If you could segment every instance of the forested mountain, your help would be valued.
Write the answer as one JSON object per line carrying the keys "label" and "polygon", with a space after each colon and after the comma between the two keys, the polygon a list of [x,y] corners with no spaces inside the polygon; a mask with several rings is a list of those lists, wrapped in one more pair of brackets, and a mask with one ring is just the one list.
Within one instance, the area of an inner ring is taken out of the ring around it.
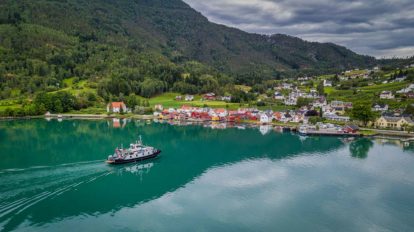
{"label": "forested mountain", "polygon": [[63,87],[63,80],[70,77],[88,80],[92,88],[99,88],[101,97],[107,98],[111,95],[135,93],[146,97],[169,90],[188,92],[212,91],[231,83],[239,83],[253,85],[268,79],[277,78],[295,73],[319,73],[354,67],[364,67],[374,65],[377,61],[371,57],[359,55],[343,47],[334,44],[307,42],[295,37],[277,34],[270,36],[247,33],[240,30],[212,23],[199,13],[180,0],[1,0],[0,5],[0,82],[1,98],[7,98],[15,94],[31,94],[40,90],[53,91]]}

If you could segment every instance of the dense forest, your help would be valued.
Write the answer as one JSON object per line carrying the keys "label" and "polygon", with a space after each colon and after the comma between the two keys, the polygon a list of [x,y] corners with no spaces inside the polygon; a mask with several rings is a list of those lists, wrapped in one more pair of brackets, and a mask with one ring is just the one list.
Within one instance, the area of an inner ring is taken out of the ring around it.
{"label": "dense forest", "polygon": [[[37,93],[46,92],[52,95],[66,87],[65,80],[72,77],[77,81],[87,80],[88,87],[97,90],[97,94],[106,101],[133,94],[148,97],[167,91],[173,91],[185,93],[199,93],[208,92],[241,94],[234,88],[234,84],[261,85],[266,81],[305,74],[320,74],[355,67],[366,67],[375,65],[378,61],[371,57],[359,55],[339,45],[307,42],[297,38],[279,34],[270,36],[247,33],[236,29],[212,23],[199,13],[180,0],[35,0],[2,0],[0,4],[0,99],[7,99],[25,96],[32,97]],[[84,96],[92,99],[96,97]]]}

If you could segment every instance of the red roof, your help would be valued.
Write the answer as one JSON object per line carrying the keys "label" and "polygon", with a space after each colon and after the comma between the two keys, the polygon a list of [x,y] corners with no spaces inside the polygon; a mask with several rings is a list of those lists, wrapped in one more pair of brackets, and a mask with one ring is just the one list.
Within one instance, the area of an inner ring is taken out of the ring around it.
{"label": "red roof", "polygon": [[112,108],[120,108],[125,104],[122,102],[112,102],[111,104]]}

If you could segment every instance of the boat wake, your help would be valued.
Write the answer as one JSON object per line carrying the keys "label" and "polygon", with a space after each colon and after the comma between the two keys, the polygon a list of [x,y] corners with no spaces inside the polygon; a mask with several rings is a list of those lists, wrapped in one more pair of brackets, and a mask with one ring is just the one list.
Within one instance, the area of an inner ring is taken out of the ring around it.
{"label": "boat wake", "polygon": [[35,167],[18,170],[5,170],[0,175],[1,180],[0,187],[1,191],[0,200],[0,222],[4,222],[23,213],[33,206],[45,200],[55,198],[65,193],[73,190],[81,185],[93,182],[100,178],[111,174],[112,170],[108,169],[102,160],[96,161],[83,162],[53,166]]}

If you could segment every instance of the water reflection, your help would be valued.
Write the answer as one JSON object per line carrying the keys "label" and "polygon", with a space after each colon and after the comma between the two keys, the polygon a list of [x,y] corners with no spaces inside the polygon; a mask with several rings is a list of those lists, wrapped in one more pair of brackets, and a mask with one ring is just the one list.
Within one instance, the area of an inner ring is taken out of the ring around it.
{"label": "water reflection", "polygon": [[138,176],[139,176],[141,181],[143,180],[143,176],[150,173],[151,168],[154,166],[154,163],[149,161],[145,162],[136,163],[121,165],[117,166],[113,166],[111,167],[116,174],[116,175],[121,176],[125,174],[132,174]]}
{"label": "water reflection", "polygon": [[259,128],[259,130],[262,135],[266,135],[267,134],[271,131],[272,127],[273,126],[267,125],[260,125]]}
{"label": "water reflection", "polygon": [[367,158],[368,153],[371,148],[372,148],[374,144],[373,144],[372,140],[365,138],[360,138],[350,143],[349,148],[350,152],[352,157],[357,158],[363,159]]}

